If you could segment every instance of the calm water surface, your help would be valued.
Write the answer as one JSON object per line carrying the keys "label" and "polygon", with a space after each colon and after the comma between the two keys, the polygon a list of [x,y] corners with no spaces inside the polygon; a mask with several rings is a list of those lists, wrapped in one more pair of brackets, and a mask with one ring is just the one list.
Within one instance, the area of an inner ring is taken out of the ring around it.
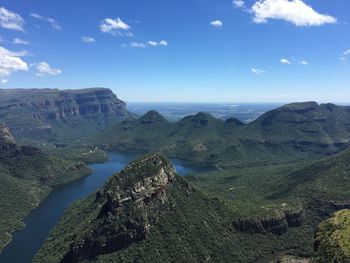
{"label": "calm water surface", "polygon": [[[26,227],[22,230],[15,233],[12,241],[4,250],[0,257],[0,263],[29,263],[41,246],[47,237],[51,229],[56,225],[63,214],[65,209],[73,202],[92,193],[102,186],[108,177],[124,168],[128,163],[138,157],[138,154],[116,153],[109,153],[109,161],[101,164],[95,164],[88,166],[95,171],[90,175],[68,184],[60,186],[54,189],[44,201],[40,204],[38,208],[32,211],[24,220]],[[173,163],[178,173],[184,175],[191,173],[204,172],[205,168],[197,168],[184,163],[181,160],[173,159]]]}

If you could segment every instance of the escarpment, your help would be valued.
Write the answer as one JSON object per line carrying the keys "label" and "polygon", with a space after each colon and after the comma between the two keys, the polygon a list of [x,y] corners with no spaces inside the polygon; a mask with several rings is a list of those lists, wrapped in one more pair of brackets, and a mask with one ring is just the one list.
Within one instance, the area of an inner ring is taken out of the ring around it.
{"label": "escarpment", "polygon": [[129,112],[126,109],[126,104],[118,98],[111,90],[103,88],[90,88],[92,89],[68,90],[46,89],[10,89],[6,90],[0,89],[0,119],[6,123],[11,129],[16,137],[21,138],[40,138],[41,140],[46,137],[64,137],[68,130],[70,135],[74,134],[76,130],[88,129],[90,132],[100,130],[111,124],[115,124],[130,116]]}
{"label": "escarpment", "polygon": [[275,216],[269,216],[265,218],[259,218],[239,219],[233,222],[233,227],[240,231],[254,233],[259,233],[263,234],[270,233],[277,234],[279,235],[285,233],[289,227],[297,227],[302,225],[304,221],[305,215],[304,208],[300,207],[295,209],[286,211],[282,211],[278,212]]}

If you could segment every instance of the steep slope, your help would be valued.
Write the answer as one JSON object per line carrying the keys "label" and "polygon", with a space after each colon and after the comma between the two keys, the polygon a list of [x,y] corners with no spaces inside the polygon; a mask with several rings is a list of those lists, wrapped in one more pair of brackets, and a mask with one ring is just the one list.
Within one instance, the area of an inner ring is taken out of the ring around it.
{"label": "steep slope", "polygon": [[345,263],[350,262],[350,242],[349,238],[350,234],[350,210],[348,209],[336,212],[333,217],[321,223],[316,233],[315,242],[315,251],[314,262],[321,263],[332,263],[341,262]]}
{"label": "steep slope", "polygon": [[78,163],[65,160],[55,157],[50,157],[46,155],[38,148],[29,146],[18,146],[8,127],[0,123],[0,224],[0,250],[10,241],[12,232],[23,227],[22,219],[26,215],[39,204],[42,199],[47,195],[52,187],[59,184],[69,182],[91,172],[83,163]]}
{"label": "steep slope", "polygon": [[261,256],[268,254],[275,250],[286,248],[285,243],[287,236],[283,236],[279,240],[274,233],[261,234],[257,233],[245,233],[232,227],[233,213],[224,202],[217,198],[209,198],[200,191],[195,189],[176,173],[170,162],[160,154],[151,154],[134,161],[121,172],[111,177],[102,189],[95,194],[72,205],[66,212],[60,223],[53,230],[44,245],[35,257],[34,262],[188,262],[252,262]]}
{"label": "steep slope", "polygon": [[267,164],[293,162],[305,159],[325,157],[345,149],[350,146],[350,107],[337,106],[332,104],[318,104],[314,102],[289,104],[264,114],[252,123],[246,125],[234,119],[229,119],[224,122],[205,113],[187,116],[176,123],[170,123],[157,113],[153,112],[161,121],[143,124],[142,119],[147,117],[148,113],[139,120],[116,125],[104,132],[95,142],[107,145],[114,149],[122,150],[127,149],[158,150],[170,156],[196,161],[208,162],[226,168],[249,165],[263,165]]}
{"label": "steep slope", "polygon": [[68,90],[46,89],[0,89],[0,120],[8,125],[17,139],[28,138],[42,140],[46,139],[55,140],[64,140],[80,137],[83,131],[84,136],[92,133],[123,120],[130,115],[126,109],[125,103],[117,98],[111,90],[103,88],[90,88],[92,89]]}
{"label": "steep slope", "polygon": [[350,107],[340,106],[332,104],[321,104],[319,105],[315,102],[305,102],[303,103],[292,103],[266,113],[261,116],[247,127],[246,132],[247,137],[254,136],[259,139],[272,141],[283,144],[292,144],[301,150],[314,149],[314,151],[319,151],[323,153],[334,153],[350,145]]}

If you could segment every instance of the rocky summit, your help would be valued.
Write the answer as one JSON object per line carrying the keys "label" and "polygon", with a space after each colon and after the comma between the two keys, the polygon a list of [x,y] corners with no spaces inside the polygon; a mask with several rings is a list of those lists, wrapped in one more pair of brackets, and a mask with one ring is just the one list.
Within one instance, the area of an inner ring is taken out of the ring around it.
{"label": "rocky summit", "polygon": [[70,245],[70,249],[63,259],[64,262],[76,262],[82,260],[93,258],[99,255],[113,252],[146,238],[152,226],[157,220],[159,214],[166,208],[167,192],[176,178],[175,169],[165,157],[159,154],[153,154],[142,158],[132,163],[122,171],[111,178],[101,190],[96,193],[96,197],[94,203],[98,205],[98,211],[95,217],[90,222],[90,228],[83,232],[80,237],[75,239]]}
{"label": "rocky summit", "polygon": [[51,138],[72,136],[83,129],[93,132],[104,128],[110,124],[116,123],[124,119],[129,116],[125,103],[119,99],[111,90],[104,88],[89,88],[91,89],[69,90],[47,89],[0,89],[0,119],[9,126],[17,138],[41,138],[46,137]]}

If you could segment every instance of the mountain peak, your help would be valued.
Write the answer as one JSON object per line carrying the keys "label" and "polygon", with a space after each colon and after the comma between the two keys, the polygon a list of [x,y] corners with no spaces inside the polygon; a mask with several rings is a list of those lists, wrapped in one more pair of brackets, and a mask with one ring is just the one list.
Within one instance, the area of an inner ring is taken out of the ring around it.
{"label": "mountain peak", "polygon": [[133,243],[145,239],[154,223],[158,220],[159,215],[165,209],[168,196],[168,191],[175,180],[176,174],[175,169],[169,160],[159,153],[154,153],[143,157],[129,164],[125,169],[111,177],[101,191],[97,192],[95,202],[97,211],[97,215],[90,221],[88,230],[81,234],[81,238],[72,243],[70,249],[64,258],[63,262],[75,262],[92,258],[102,254],[113,252],[126,247]]}
{"label": "mountain peak", "polygon": [[315,109],[320,105],[317,102],[313,101],[310,101],[306,102],[297,102],[284,105],[281,107],[282,109],[297,110],[304,110],[311,109]]}
{"label": "mountain peak", "polygon": [[161,114],[154,110],[150,110],[144,115],[140,118],[141,122],[144,123],[149,124],[157,122],[167,122],[167,121]]}
{"label": "mountain peak", "polygon": [[179,121],[180,124],[188,123],[192,123],[195,127],[204,126],[208,126],[210,122],[222,121],[218,119],[217,119],[210,114],[205,112],[198,112],[198,113],[194,115],[190,115],[186,116]]}
{"label": "mountain peak", "polygon": [[245,124],[236,118],[232,117],[229,118],[224,121],[226,122],[224,123],[233,125],[237,126],[241,126]]}
{"label": "mountain peak", "polygon": [[135,185],[139,184],[148,183],[150,177],[154,186],[159,181],[162,185],[163,188],[167,182],[171,181],[174,177],[175,173],[175,169],[171,163],[166,157],[159,153],[153,153],[155,154],[150,154],[136,160],[131,163],[123,170],[118,174],[114,176],[106,187],[107,191],[114,187],[116,183],[124,189],[129,188],[135,190]]}

